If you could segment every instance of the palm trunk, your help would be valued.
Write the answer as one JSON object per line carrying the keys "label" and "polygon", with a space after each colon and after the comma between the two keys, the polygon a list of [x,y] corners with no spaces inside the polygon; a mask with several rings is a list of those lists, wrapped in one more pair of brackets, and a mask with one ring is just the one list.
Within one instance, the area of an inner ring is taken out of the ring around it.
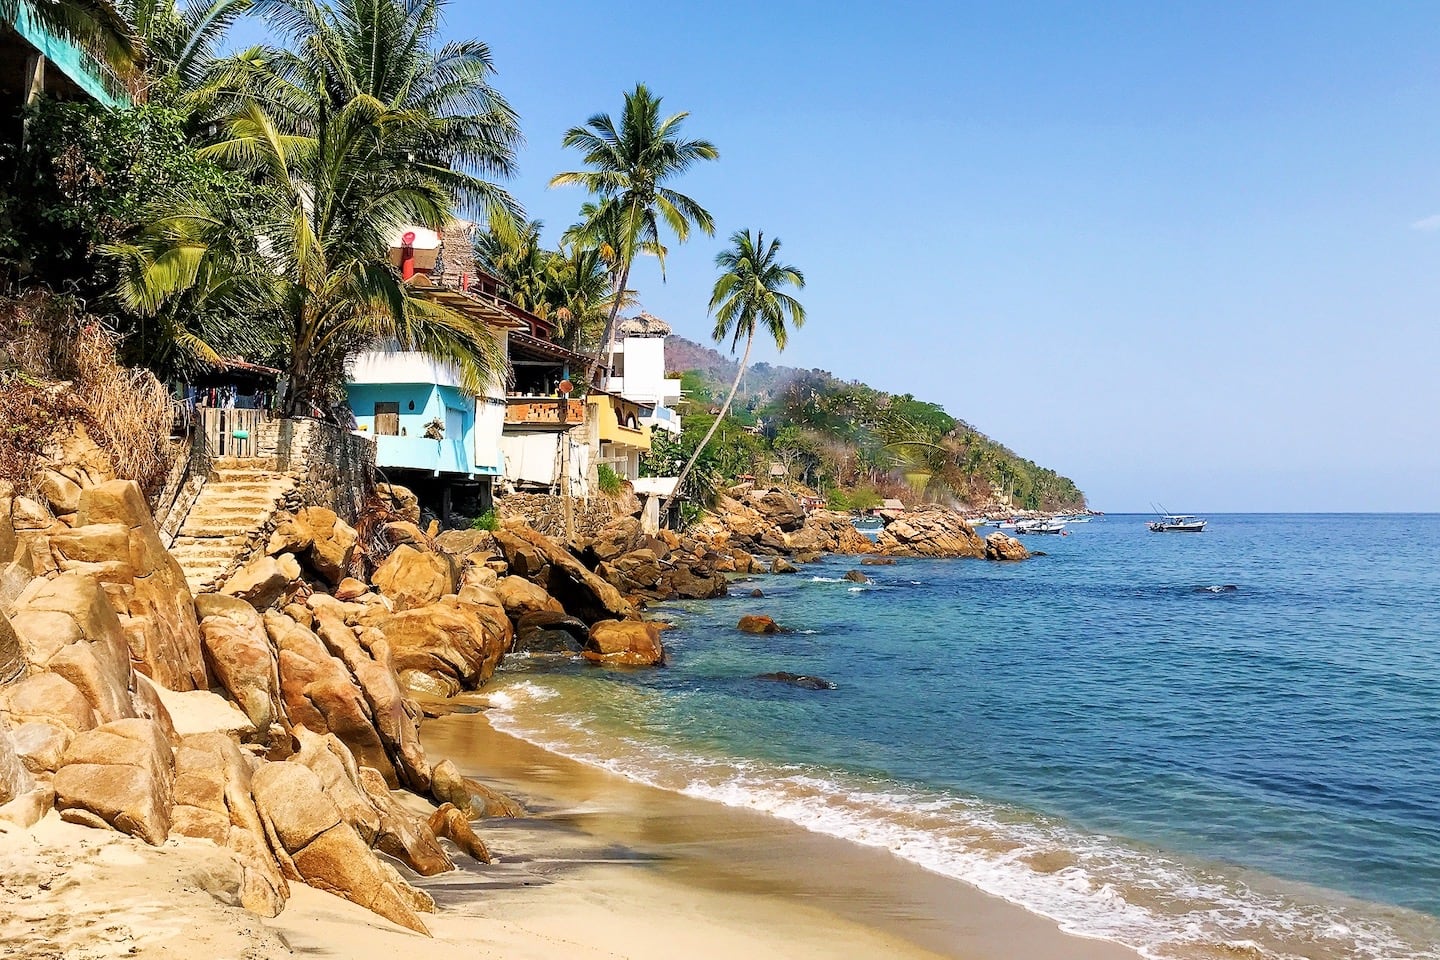
{"label": "palm trunk", "polygon": [[608,390],[608,372],[610,364],[611,344],[616,321],[631,270],[631,263],[627,260],[620,274],[612,300],[612,304],[596,358],[592,362],[586,376],[587,383],[593,383],[597,367],[603,362],[607,370],[607,382],[605,386]]}
{"label": "palm trunk", "polygon": [[668,512],[673,502],[680,493],[683,482],[693,468],[725,417],[738,390],[742,378],[746,369],[754,337],[753,328],[747,338],[747,344],[735,379],[718,415],[691,457],[680,473],[672,492],[661,505],[660,513],[663,518]]}

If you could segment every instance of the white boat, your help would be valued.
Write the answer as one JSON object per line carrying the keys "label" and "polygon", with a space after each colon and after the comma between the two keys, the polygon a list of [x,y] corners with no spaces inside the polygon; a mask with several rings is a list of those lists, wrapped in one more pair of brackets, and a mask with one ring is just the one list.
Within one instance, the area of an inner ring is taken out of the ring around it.
{"label": "white boat", "polygon": [[1015,533],[1020,534],[1060,534],[1064,532],[1066,525],[1065,520],[1055,519],[1035,519],[1018,521],[1015,525]]}
{"label": "white boat", "polygon": [[1154,521],[1147,522],[1147,527],[1152,532],[1190,532],[1197,533],[1203,532],[1208,520],[1189,515],[1181,515],[1167,514]]}

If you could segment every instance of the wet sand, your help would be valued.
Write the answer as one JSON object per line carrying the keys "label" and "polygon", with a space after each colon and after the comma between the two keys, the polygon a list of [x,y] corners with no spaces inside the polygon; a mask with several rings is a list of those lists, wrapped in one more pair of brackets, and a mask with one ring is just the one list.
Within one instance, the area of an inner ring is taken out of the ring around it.
{"label": "wet sand", "polygon": [[[626,930],[668,927],[661,956],[842,957],[945,957],[978,960],[1069,958],[1076,960],[1134,960],[1137,954],[1121,945],[1066,935],[1053,922],[963,884],[931,873],[890,853],[815,833],[770,816],[652,788],[546,751],[493,729],[482,715],[455,715],[428,722],[421,730],[428,754],[452,759],[462,770],[522,799],[533,813],[530,819],[484,821],[480,830],[501,862],[420,883],[441,905],[439,933],[461,915],[529,926],[567,939],[587,932],[597,940],[572,940],[572,948],[598,949],[612,956],[651,957],[644,944],[627,942]],[[620,924],[619,939],[611,942],[603,929],[566,921],[577,899]]]}

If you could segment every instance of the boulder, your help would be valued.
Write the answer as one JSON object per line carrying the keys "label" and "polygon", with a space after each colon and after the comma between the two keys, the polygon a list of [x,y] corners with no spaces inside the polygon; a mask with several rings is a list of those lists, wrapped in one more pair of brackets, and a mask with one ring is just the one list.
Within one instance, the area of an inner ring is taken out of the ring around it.
{"label": "boulder", "polygon": [[266,611],[288,592],[292,583],[301,580],[301,570],[299,564],[293,555],[286,553],[277,557],[263,556],[251,561],[227,579],[220,592],[246,601],[257,610]]}
{"label": "boulder", "polygon": [[588,569],[568,551],[553,541],[522,525],[514,525],[496,533],[496,538],[506,552],[511,574],[528,575],[517,568],[516,561],[532,550],[544,558],[544,585],[548,593],[559,601],[566,612],[590,624],[606,619],[634,619],[638,616],[633,607],[616,588]]}
{"label": "boulder", "polygon": [[411,545],[423,550],[432,550],[431,542],[417,524],[409,521],[392,521],[384,524],[382,529],[391,546]]}
{"label": "boulder", "polygon": [[[332,605],[317,605],[315,629],[331,654],[343,662],[359,685],[369,707],[376,731],[394,767],[389,781],[393,787],[402,784],[423,791],[429,784],[429,767],[421,744],[415,719],[407,709],[394,664],[392,647],[382,633],[371,628],[363,644]],[[378,768],[383,775],[388,768]]]}
{"label": "boulder", "polygon": [[205,598],[204,608],[211,613],[201,621],[200,627],[208,666],[219,683],[238,703],[256,730],[263,733],[284,717],[277,659],[260,616],[248,603],[236,597],[210,595]]}
{"label": "boulder", "polygon": [[386,507],[401,515],[403,519],[416,524],[420,522],[421,512],[418,497],[410,489],[398,485],[381,483],[376,485],[375,490],[377,496]]}
{"label": "boulder", "polygon": [[379,828],[373,846],[398,859],[420,876],[432,876],[454,869],[454,864],[438,841],[427,821],[416,818],[395,801],[380,774],[369,767],[359,767],[359,783],[380,815]]}
{"label": "boulder", "polygon": [[22,645],[19,638],[2,610],[0,610],[0,688],[24,676],[26,669],[26,662]]}
{"label": "boulder", "polygon": [[267,835],[285,873],[316,888],[346,898],[410,930],[429,935],[415,908],[414,892],[406,892],[407,884],[391,871],[387,871],[352,826],[343,821],[339,809],[325,793],[317,774],[300,763],[263,763],[251,778],[252,795]]}
{"label": "boulder", "polygon": [[999,561],[1015,561],[1029,559],[1030,553],[1019,540],[997,531],[985,538],[985,555],[987,559]]}
{"label": "boulder", "polygon": [[299,556],[308,551],[314,542],[314,533],[307,524],[294,515],[286,513],[278,516],[266,546],[266,554],[274,556],[283,553],[288,553]]}
{"label": "boulder", "polygon": [[516,818],[525,817],[525,809],[519,802],[468,776],[464,781],[470,795],[472,818],[491,818],[495,817]]}
{"label": "boulder", "polygon": [[757,496],[752,494],[750,503],[766,522],[784,532],[798,531],[805,523],[805,513],[798,500],[786,492],[778,490],[771,490]]}
{"label": "boulder", "polygon": [[73,535],[83,535],[83,531],[114,525],[125,530],[125,546],[119,556],[110,556],[112,574],[98,573],[97,578],[107,584],[107,593],[116,613],[122,617],[135,669],[172,690],[206,689],[208,683],[192,596],[182,568],[163,546],[145,497],[136,483],[128,480],[113,480],[84,488],[80,497]]}
{"label": "boulder", "polygon": [[296,513],[296,520],[310,531],[313,540],[304,557],[311,568],[332,585],[338,584],[349,573],[358,543],[358,535],[355,529],[338,517],[334,511],[324,507],[308,506]]}
{"label": "boulder", "polygon": [[0,723],[0,806],[3,806],[30,792],[34,787],[34,778],[17,751],[11,733]]}
{"label": "boulder", "polygon": [[607,620],[592,624],[584,653],[585,658],[596,662],[630,666],[651,666],[664,664],[664,653],[659,630],[655,624],[636,620],[621,621]]}
{"label": "boulder", "polygon": [[508,576],[498,580],[494,591],[501,601],[506,614],[516,623],[527,614],[542,612],[548,612],[565,615],[565,608],[542,587],[519,576]]}
{"label": "boulder", "polygon": [[432,771],[432,794],[438,803],[451,806],[459,811],[467,821],[474,815],[470,791],[466,779],[460,772],[452,760],[446,759],[435,765]]}
{"label": "boulder", "polygon": [[777,557],[771,562],[770,571],[771,574],[789,574],[798,572],[798,568],[788,560],[783,557]]}
{"label": "boulder", "polygon": [[512,624],[502,608],[451,596],[424,607],[373,617],[367,621],[388,643],[394,667],[405,687],[446,696],[477,687],[488,681],[505,652],[510,648],[513,636]]}
{"label": "boulder", "polygon": [[446,530],[434,539],[435,547],[457,559],[478,558],[489,558],[498,556],[500,552],[494,536],[490,531],[473,529]]}
{"label": "boulder", "polygon": [[558,652],[581,651],[588,637],[589,628],[582,620],[552,611],[538,611],[522,615],[516,624],[513,651]]}
{"label": "boulder", "polygon": [[496,530],[493,535],[494,540],[508,566],[511,575],[532,580],[539,579],[549,563],[545,551],[535,544],[517,533],[515,528]]}
{"label": "boulder", "polygon": [[777,682],[803,689],[818,690],[829,690],[836,689],[836,684],[826,679],[807,675],[800,675],[783,671],[777,672],[757,674],[755,679],[766,681]]}
{"label": "boulder", "polygon": [[451,803],[444,803],[431,816],[428,822],[429,829],[434,836],[450,839],[465,853],[478,862],[491,863],[492,859],[487,847],[475,832],[468,818]]}
{"label": "boulder", "polygon": [[241,868],[240,901],[248,909],[263,916],[277,916],[289,896],[288,885],[268,846],[265,831],[251,794],[251,765],[234,740],[222,733],[212,732],[184,737],[176,751],[172,829],[178,835],[207,839],[232,851]]}
{"label": "boulder", "polygon": [[409,545],[401,545],[391,552],[375,571],[372,581],[381,593],[392,601],[397,612],[431,604],[455,590],[454,571],[450,560],[443,554],[426,550],[419,550]]}
{"label": "boulder", "polygon": [[894,565],[896,562],[892,557],[868,557],[861,560],[860,562],[862,566],[885,566]]}
{"label": "boulder", "polygon": [[770,617],[765,615],[745,615],[740,618],[736,628],[745,633],[767,635],[782,632],[782,628]]}
{"label": "boulder", "polygon": [[592,537],[587,546],[587,552],[599,560],[606,561],[614,559],[633,550],[637,545],[642,533],[640,521],[632,516],[624,516],[609,523]]}
{"label": "boulder", "polygon": [[852,570],[845,573],[843,579],[847,581],[860,584],[867,584],[872,582],[868,576],[859,570]]}
{"label": "boulder", "polygon": [[35,674],[13,685],[0,689],[0,714],[13,726],[36,722],[54,725],[65,730],[72,736],[93,729],[100,722],[92,706],[77,687],[59,675],[47,672]]}
{"label": "boulder", "polygon": [[169,744],[159,726],[151,720],[129,719],[108,723],[76,736],[65,752],[54,778],[55,804],[64,819],[89,825],[101,822],[156,846],[163,843],[169,833],[173,803],[173,758]]}
{"label": "boulder", "polygon": [[384,745],[376,729],[373,716],[364,694],[342,661],[331,655],[322,641],[310,630],[284,614],[272,611],[265,613],[266,632],[277,649],[281,691],[288,718],[292,724],[303,725],[317,733],[335,733],[360,762],[382,771],[389,780],[396,777]]}
{"label": "boulder", "polygon": [[335,598],[342,601],[351,601],[366,595],[370,590],[369,586],[362,581],[354,578],[347,577],[341,580],[335,589],[334,594]]}
{"label": "boulder", "polygon": [[57,724],[40,721],[29,721],[11,728],[9,736],[15,752],[21,763],[31,774],[42,776],[54,773],[61,764],[65,751],[73,740],[74,734],[68,729]]}

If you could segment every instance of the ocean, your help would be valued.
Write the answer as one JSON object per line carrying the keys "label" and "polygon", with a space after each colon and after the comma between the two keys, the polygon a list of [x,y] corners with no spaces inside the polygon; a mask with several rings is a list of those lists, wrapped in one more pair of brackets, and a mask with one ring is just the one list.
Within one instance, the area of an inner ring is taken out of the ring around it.
{"label": "ocean", "polygon": [[[783,817],[812,830],[875,846],[1052,918],[1068,932],[1122,942],[1151,957],[1440,958],[1440,515],[1213,515],[1204,534],[1150,534],[1139,516],[1110,516],[1026,543],[1048,554],[1020,564],[902,559],[892,566],[858,567],[856,558],[829,558],[792,575],[739,580],[727,599],[660,606],[652,614],[675,622],[665,636],[670,666],[650,671],[613,670],[539,657],[509,659],[495,679],[490,719],[498,728],[651,785]],[[776,636],[742,635],[735,622],[746,613],[769,614],[790,631]],[[824,677],[836,688],[814,691],[755,678],[773,670]],[[868,585],[842,579],[853,568],[873,578]]]}

